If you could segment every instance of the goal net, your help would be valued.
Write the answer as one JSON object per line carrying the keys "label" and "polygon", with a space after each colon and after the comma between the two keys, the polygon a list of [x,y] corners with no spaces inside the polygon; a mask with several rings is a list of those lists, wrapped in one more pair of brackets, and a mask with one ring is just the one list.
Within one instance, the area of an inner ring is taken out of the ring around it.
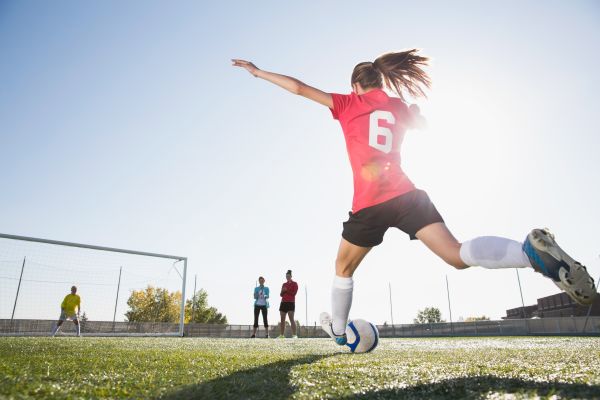
{"label": "goal net", "polygon": [[[182,335],[185,311],[181,301],[185,296],[185,277],[187,266],[187,258],[183,257],[49,240],[10,235],[0,234],[0,335],[48,335],[61,314],[61,304],[74,285],[81,300],[79,316],[82,335]],[[74,323],[65,320],[58,335],[72,335],[75,331]]]}

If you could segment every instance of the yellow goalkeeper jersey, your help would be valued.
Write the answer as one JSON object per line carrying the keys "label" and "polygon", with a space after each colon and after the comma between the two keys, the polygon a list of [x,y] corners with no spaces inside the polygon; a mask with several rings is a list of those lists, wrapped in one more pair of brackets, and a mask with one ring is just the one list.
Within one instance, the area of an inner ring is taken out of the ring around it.
{"label": "yellow goalkeeper jersey", "polygon": [[67,314],[74,314],[75,312],[75,307],[79,308],[81,300],[80,301],[80,296],[75,294],[68,294],[64,299],[62,303],[61,302],[61,307],[65,312]]}

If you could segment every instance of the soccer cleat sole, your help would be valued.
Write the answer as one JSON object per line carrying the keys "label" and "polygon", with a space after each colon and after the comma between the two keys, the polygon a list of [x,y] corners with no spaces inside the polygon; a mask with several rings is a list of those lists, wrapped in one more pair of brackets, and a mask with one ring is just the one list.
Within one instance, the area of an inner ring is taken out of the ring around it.
{"label": "soccer cleat sole", "polygon": [[[560,289],[568,294],[573,300],[582,305],[588,305],[592,303],[597,293],[593,278],[588,273],[586,267],[569,256],[556,242],[553,235],[546,229],[534,229],[528,236],[523,249],[530,259],[536,271],[551,279]],[[547,265],[549,260],[548,255],[554,260],[554,263],[559,264],[557,273],[553,273],[549,270],[553,267]],[[539,255],[540,253],[545,254],[546,262],[543,261]],[[527,245],[532,246],[535,251],[533,254]]]}

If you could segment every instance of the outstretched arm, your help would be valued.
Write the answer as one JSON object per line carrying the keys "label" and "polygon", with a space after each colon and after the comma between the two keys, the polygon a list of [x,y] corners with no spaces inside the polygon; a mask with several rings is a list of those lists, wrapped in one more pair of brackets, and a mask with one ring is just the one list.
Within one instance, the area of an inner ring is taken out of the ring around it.
{"label": "outstretched arm", "polygon": [[292,77],[262,70],[257,67],[251,62],[239,59],[232,59],[232,65],[246,69],[249,73],[256,77],[261,78],[281,87],[290,92],[307,98],[330,108],[333,108],[333,100],[331,94],[322,91],[316,88],[310,86]]}

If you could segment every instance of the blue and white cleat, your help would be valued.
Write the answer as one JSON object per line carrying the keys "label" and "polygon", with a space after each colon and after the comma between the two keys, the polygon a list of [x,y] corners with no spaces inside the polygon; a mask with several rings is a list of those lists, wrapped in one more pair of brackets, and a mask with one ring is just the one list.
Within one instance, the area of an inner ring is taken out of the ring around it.
{"label": "blue and white cleat", "polygon": [[334,339],[337,344],[342,346],[347,344],[347,338],[345,332],[341,335],[337,335],[333,332],[332,325],[332,319],[329,313],[323,311],[320,315],[320,321],[322,329],[332,338]]}
{"label": "blue and white cleat", "polygon": [[552,280],[559,288],[565,292],[576,302],[582,305],[588,305],[592,303],[597,293],[594,281],[587,271],[585,266],[576,261],[561,249],[556,242],[552,233],[547,229],[534,229],[528,235],[525,240],[522,248],[524,252],[528,257],[535,271],[538,272]]}

